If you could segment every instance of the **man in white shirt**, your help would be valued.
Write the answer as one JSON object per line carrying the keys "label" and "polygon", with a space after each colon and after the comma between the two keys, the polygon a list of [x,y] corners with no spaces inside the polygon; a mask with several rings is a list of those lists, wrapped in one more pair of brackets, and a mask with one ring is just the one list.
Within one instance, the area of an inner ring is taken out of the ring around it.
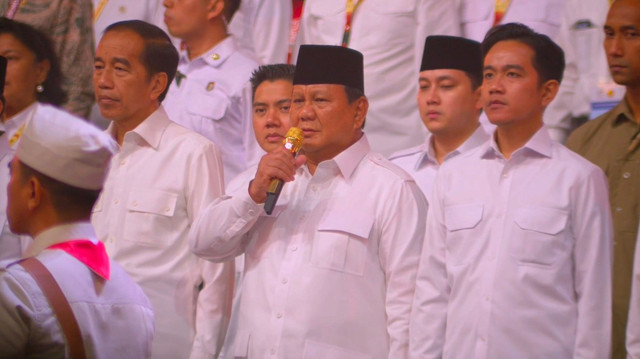
{"label": "man in white shirt", "polygon": [[484,60],[482,99],[484,111],[497,129],[489,141],[469,153],[455,158],[441,168],[436,177],[427,224],[427,232],[417,280],[411,327],[411,355],[416,358],[488,358],[495,359],[520,358],[607,358],[610,350],[612,225],[608,202],[606,179],[600,169],[551,139],[542,122],[544,110],[557,93],[564,66],[563,51],[548,38],[520,24],[507,24],[495,28],[485,39],[482,45]]}
{"label": "man in white shirt", "polygon": [[[242,358],[269,355],[276,358],[402,358],[408,355],[408,323],[418,257],[423,239],[427,204],[415,182],[403,171],[372,151],[361,129],[366,117],[368,102],[363,92],[362,55],[354,50],[336,46],[302,45],[295,70],[290,122],[304,132],[303,155],[294,158],[284,147],[263,156],[253,179],[229,201],[214,201],[194,224],[190,233],[190,242],[195,252],[211,260],[224,261],[244,252],[245,264],[241,303],[234,315],[238,315],[238,325],[231,357]],[[276,207],[269,216],[263,210],[267,189],[274,178],[286,181]]]}
{"label": "man in white shirt", "polygon": [[[599,82],[609,81],[605,57],[600,45],[604,39],[602,30],[610,1],[602,0],[587,1],[579,0],[460,0],[460,13],[462,36],[481,42],[486,33],[495,25],[515,22],[524,24],[539,32],[548,36],[561,46],[565,53],[566,66],[558,95],[545,111],[545,124],[552,138],[560,143],[564,143],[570,132],[586,119],[591,111],[591,100],[597,92]],[[481,121],[488,130],[494,128],[482,115]]]}
{"label": "man in white shirt", "polygon": [[[154,318],[151,304],[141,289],[115,261],[109,259],[102,243],[97,238],[89,220],[92,207],[98,197],[108,170],[107,165],[117,147],[116,142],[103,132],[79,119],[49,105],[38,105],[34,117],[24,131],[11,165],[11,179],[6,189],[8,200],[7,212],[11,229],[16,233],[34,236],[22,260],[0,271],[0,358],[65,358],[82,344],[86,358],[150,358],[154,326]],[[68,317],[61,315],[49,295],[26,269],[36,258],[52,276],[52,281],[61,289],[61,301],[68,303],[72,314]],[[71,323],[70,318],[75,318],[81,336],[80,341],[74,342],[65,327]]]}
{"label": "man in white shirt", "polygon": [[153,358],[186,358],[215,357],[220,349],[229,319],[233,282],[233,264],[213,264],[199,259],[188,250],[187,233],[193,221],[210,201],[223,194],[222,164],[218,148],[205,138],[172,122],[160,104],[175,73],[179,56],[166,34],[156,26],[137,20],[115,23],[107,28],[96,52],[94,79],[96,98],[103,116],[113,121],[107,130],[120,144],[120,151],[112,158],[109,172],[102,195],[95,207],[92,219],[99,239],[103,241],[111,257],[120,263],[147,293],[156,313],[156,333],[153,346]]}
{"label": "man in white shirt", "polygon": [[482,61],[480,44],[476,41],[450,36],[434,35],[426,38],[419,78],[419,88],[417,96],[418,108],[423,122],[429,133],[425,142],[421,145],[398,152],[390,156],[390,160],[412,175],[428,199],[431,193],[433,182],[438,169],[444,162],[458,155],[468,152],[486,141],[488,136],[477,120],[481,110],[480,95],[480,85],[482,81]]}
{"label": "man in white shirt", "polygon": [[402,149],[421,144],[424,139],[424,128],[420,122],[420,117],[414,104],[406,100],[413,97],[416,90],[415,73],[419,70],[425,37],[432,34],[460,35],[459,18],[455,1],[426,0],[305,0],[302,15],[299,38],[301,44],[317,44],[338,45],[343,44],[364,54],[364,69],[365,85],[371,106],[368,115],[365,131],[370,141],[373,150],[387,156]]}
{"label": "man in white shirt", "polygon": [[172,120],[206,137],[218,146],[222,155],[225,183],[236,176],[250,165],[257,163],[261,152],[253,134],[251,126],[251,90],[248,80],[253,70],[258,66],[256,62],[239,51],[235,39],[228,34],[223,13],[225,3],[220,0],[193,0],[185,1],[165,0],[165,21],[171,35],[181,39],[184,48],[180,53],[177,76],[171,84],[164,106]]}

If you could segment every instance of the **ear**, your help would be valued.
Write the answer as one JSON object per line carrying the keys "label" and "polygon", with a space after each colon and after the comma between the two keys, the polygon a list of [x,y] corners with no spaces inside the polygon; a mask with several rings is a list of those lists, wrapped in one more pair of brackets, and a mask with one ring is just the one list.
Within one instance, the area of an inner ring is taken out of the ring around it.
{"label": "ear", "polygon": [[221,15],[223,12],[225,5],[225,4],[224,0],[208,0],[207,3],[207,20],[211,20]]}
{"label": "ear", "polygon": [[482,96],[482,86],[480,86],[475,90],[473,92],[473,98],[475,102],[475,110],[479,111],[483,109]]}
{"label": "ear", "polygon": [[43,198],[44,189],[39,181],[35,176],[31,176],[28,180],[26,186],[24,187],[25,193],[25,198],[28,210],[32,212],[36,211],[41,206]]}
{"label": "ear", "polygon": [[557,94],[559,90],[559,82],[556,80],[548,80],[541,86],[541,90],[542,95],[541,100],[541,104],[545,107],[547,107]]}
{"label": "ear", "polygon": [[155,101],[159,98],[163,91],[167,88],[168,84],[168,78],[167,74],[163,72],[160,72],[153,75],[150,82],[151,84],[151,88],[150,99]]}
{"label": "ear", "polygon": [[355,106],[354,121],[354,127],[358,129],[362,128],[364,124],[368,110],[369,105],[368,100],[365,96],[363,96],[356,100],[354,106]]}
{"label": "ear", "polygon": [[45,59],[41,61],[36,63],[36,72],[38,84],[43,84],[46,80],[51,67],[50,63],[48,59]]}

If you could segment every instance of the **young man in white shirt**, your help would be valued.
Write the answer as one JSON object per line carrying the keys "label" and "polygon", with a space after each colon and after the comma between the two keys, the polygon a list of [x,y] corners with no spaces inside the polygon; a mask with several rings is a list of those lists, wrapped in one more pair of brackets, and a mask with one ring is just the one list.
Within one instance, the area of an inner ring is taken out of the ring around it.
{"label": "young man in white shirt", "polygon": [[[236,357],[260,357],[266,354],[279,358],[322,358],[363,357],[379,359],[406,357],[408,348],[408,323],[418,258],[424,234],[426,202],[415,182],[403,171],[372,151],[362,130],[368,107],[362,73],[362,55],[356,51],[336,46],[305,45],[301,47],[295,71],[290,122],[304,131],[303,154],[294,158],[284,147],[263,156],[253,179],[248,179],[233,200],[212,203],[192,227],[189,240],[196,253],[211,260],[224,261],[244,252],[245,264],[241,302],[235,313],[239,318],[232,351]],[[263,204],[272,179],[287,181],[272,214],[266,215]]]}
{"label": "young man in white shirt", "polygon": [[220,150],[224,166],[225,184],[249,166],[258,162],[261,152],[255,139],[251,125],[251,92],[249,81],[251,73],[258,65],[254,60],[239,51],[236,41],[227,31],[226,20],[223,14],[225,4],[224,0],[165,0],[165,22],[171,35],[180,39],[182,43],[177,75],[170,85],[168,94],[164,105],[171,119],[211,140]]}
{"label": "young man in white shirt", "polygon": [[[5,192],[8,197],[7,215],[12,231],[34,237],[20,261],[0,270],[0,358],[28,358],[32,357],[63,358],[82,346],[87,358],[148,358],[151,354],[151,344],[154,332],[154,317],[151,304],[141,289],[118,264],[107,256],[103,243],[99,241],[90,222],[91,209],[98,197],[108,170],[108,161],[117,150],[117,144],[106,134],[81,119],[48,105],[37,105],[34,116],[24,131],[10,166],[11,178]],[[26,269],[39,261],[52,276],[62,295],[61,302],[67,302],[72,312],[71,317],[60,315],[53,299],[34,277]],[[67,328],[72,322],[75,318],[81,338],[76,342],[70,337]]]}
{"label": "young man in white shirt", "polygon": [[483,108],[497,129],[490,140],[470,153],[454,158],[437,173],[427,223],[427,232],[417,280],[411,327],[411,353],[413,358],[489,358],[493,359],[528,358],[605,358],[609,355],[611,322],[611,270],[612,228],[605,177],[600,169],[551,139],[543,124],[543,112],[556,94],[562,77],[564,59],[562,50],[548,38],[520,24],[508,24],[497,27],[488,34],[482,45],[484,59],[482,93]]}
{"label": "young man in white shirt", "polygon": [[186,358],[215,357],[220,350],[229,318],[233,283],[233,264],[216,264],[201,260],[189,251],[187,235],[193,221],[209,202],[223,194],[222,164],[218,148],[206,138],[172,122],[160,104],[175,73],[178,55],[168,36],[156,26],[137,20],[114,23],[107,28],[96,52],[94,79],[96,98],[103,116],[112,121],[107,131],[120,143],[120,151],[113,157],[102,195],[94,209],[92,220],[97,232],[113,259],[120,263],[147,293],[156,313],[156,330],[153,347],[153,358]]}
{"label": "young man in white shirt", "polygon": [[419,78],[419,88],[417,96],[418,108],[423,122],[429,133],[424,144],[395,153],[389,159],[412,175],[428,199],[431,193],[433,182],[438,169],[444,162],[458,155],[468,152],[486,141],[488,136],[477,120],[481,111],[480,94],[480,85],[482,81],[482,60],[480,43],[459,37],[435,35],[426,38]]}

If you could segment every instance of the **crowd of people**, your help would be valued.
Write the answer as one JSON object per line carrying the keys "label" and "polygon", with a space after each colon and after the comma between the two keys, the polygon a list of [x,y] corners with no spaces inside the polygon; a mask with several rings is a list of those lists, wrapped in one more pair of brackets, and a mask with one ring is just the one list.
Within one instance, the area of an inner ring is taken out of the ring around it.
{"label": "crowd of people", "polygon": [[[637,258],[640,215],[640,91],[640,0],[391,0],[10,0],[0,3],[0,187],[7,190],[0,203],[0,358],[394,358],[587,358],[640,359],[640,254]],[[590,120],[605,91],[607,112]],[[290,148],[294,140],[291,129],[303,134],[300,152]],[[264,203],[275,192],[275,205]]]}

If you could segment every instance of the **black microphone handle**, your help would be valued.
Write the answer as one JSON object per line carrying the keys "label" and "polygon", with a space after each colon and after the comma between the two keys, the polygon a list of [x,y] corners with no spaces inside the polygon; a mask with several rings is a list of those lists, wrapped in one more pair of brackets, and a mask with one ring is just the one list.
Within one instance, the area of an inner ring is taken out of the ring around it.
{"label": "black microphone handle", "polygon": [[273,187],[273,181],[276,181],[276,187],[274,191],[269,190],[266,194],[267,195],[264,207],[266,214],[270,215],[275,207],[277,201],[284,185],[284,181],[278,179],[274,179],[269,187]]}

